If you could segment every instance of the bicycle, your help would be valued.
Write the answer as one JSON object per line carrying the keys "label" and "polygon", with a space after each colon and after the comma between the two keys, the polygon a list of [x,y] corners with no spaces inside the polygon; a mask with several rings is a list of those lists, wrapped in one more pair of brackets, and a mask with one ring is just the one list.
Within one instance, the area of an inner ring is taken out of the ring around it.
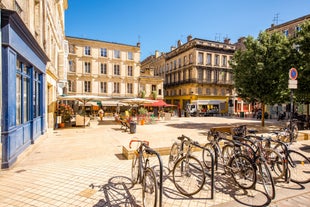
{"label": "bicycle", "polygon": [[[213,158],[210,156],[214,156],[215,170],[218,170],[218,167],[219,157],[222,162],[222,165],[225,166],[232,155],[233,153],[234,145],[233,141],[228,139],[222,135],[224,133],[217,132],[213,132],[209,131],[208,134],[207,138],[209,142],[205,144],[202,153],[203,162],[206,168],[209,169],[213,166],[211,166],[212,160]],[[221,141],[224,141],[224,145],[223,147],[219,146]],[[212,155],[208,152],[204,149],[209,149],[210,152],[211,150]]]}
{"label": "bicycle", "polygon": [[173,182],[175,186],[180,193],[184,195],[189,196],[193,195],[199,192],[202,188],[205,182],[206,177],[204,168],[201,162],[195,157],[191,155],[192,147],[195,146],[200,146],[198,142],[192,140],[184,135],[177,138],[181,141],[181,144],[174,143],[171,148],[170,153],[168,166],[173,166],[172,170]]}
{"label": "bicycle", "polygon": [[284,175],[284,180],[287,182],[291,181],[293,182],[302,184],[310,182],[310,159],[300,152],[290,149],[290,144],[291,146],[292,142],[286,142],[282,140],[286,140],[288,139],[284,137],[291,137],[290,132],[284,130],[283,132],[283,130],[279,132],[274,132],[272,133],[276,134],[277,140],[274,140],[270,139],[270,142],[274,142],[275,144],[276,145],[272,148],[278,151],[283,157],[285,161],[282,167],[282,163],[276,163],[276,165],[274,169],[278,170],[280,176],[283,177]]}
{"label": "bicycle", "polygon": [[[257,183],[257,175],[260,175],[261,180],[266,194],[269,199],[275,199],[275,190],[274,181],[269,169],[266,163],[262,152],[263,150],[262,142],[263,138],[256,136],[248,135],[244,137],[233,136],[233,140],[235,140],[235,152],[234,156],[230,158],[227,167],[237,185],[244,189],[250,189],[254,187]],[[250,140],[250,138],[255,138],[257,141]],[[243,141],[247,140],[247,142]]]}
{"label": "bicycle", "polygon": [[[134,152],[134,156],[132,162],[132,166],[131,170],[132,180],[133,185],[134,185],[138,182],[142,184],[142,200],[143,206],[152,206],[156,207],[157,203],[158,193],[158,185],[155,172],[154,171],[149,165],[149,162],[148,155],[155,154],[155,151],[149,147],[149,142],[140,140],[132,139],[129,144],[129,148],[131,148],[131,143],[136,142],[140,143],[136,150]],[[147,155],[145,160],[144,156],[144,153]]]}

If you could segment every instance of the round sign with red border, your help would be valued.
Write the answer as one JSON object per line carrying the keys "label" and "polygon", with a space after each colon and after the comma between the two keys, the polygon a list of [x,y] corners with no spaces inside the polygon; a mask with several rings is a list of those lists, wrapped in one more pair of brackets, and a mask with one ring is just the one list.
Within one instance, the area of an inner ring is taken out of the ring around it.
{"label": "round sign with red border", "polygon": [[292,67],[289,71],[289,78],[292,80],[296,80],[298,76],[298,74],[297,69],[293,68]]}

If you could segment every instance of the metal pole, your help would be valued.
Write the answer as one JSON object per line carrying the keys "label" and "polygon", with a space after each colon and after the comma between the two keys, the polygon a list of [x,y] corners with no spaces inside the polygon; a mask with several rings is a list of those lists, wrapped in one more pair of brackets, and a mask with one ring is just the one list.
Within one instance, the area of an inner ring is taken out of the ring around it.
{"label": "metal pole", "polygon": [[294,112],[293,109],[293,91],[291,88],[290,101],[291,106],[290,109],[291,114],[290,117],[290,133],[291,131],[290,136],[290,143],[293,139],[293,131],[292,120]]}

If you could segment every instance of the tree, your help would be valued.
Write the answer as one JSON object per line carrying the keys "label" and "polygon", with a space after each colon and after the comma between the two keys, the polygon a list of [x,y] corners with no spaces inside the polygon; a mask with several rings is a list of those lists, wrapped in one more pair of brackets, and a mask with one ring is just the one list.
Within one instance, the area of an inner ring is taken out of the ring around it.
{"label": "tree", "polygon": [[295,60],[295,64],[298,65],[296,69],[298,70],[298,88],[295,93],[296,97],[296,100],[301,103],[307,104],[307,115],[309,118],[309,112],[310,90],[310,56],[310,21],[306,21],[301,27],[301,30],[297,33],[296,38],[292,38],[292,44],[296,47],[293,47],[292,55],[293,54],[294,54]]}
{"label": "tree", "polygon": [[251,102],[256,101],[262,103],[262,126],[264,126],[264,122],[265,104],[270,104],[281,103],[285,100],[289,100],[288,79],[288,73],[290,68],[287,64],[290,54],[290,42],[286,37],[279,33],[269,34],[265,32],[261,32],[256,40],[250,36],[244,40],[245,50],[237,50],[234,55],[230,64],[231,64],[233,71],[233,78],[238,96],[243,99]]}

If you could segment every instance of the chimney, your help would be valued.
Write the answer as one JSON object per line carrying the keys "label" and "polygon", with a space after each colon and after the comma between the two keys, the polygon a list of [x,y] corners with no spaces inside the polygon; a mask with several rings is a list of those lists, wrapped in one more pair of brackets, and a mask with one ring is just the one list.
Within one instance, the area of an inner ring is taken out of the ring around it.
{"label": "chimney", "polygon": [[178,40],[177,45],[179,48],[182,44],[181,40]]}
{"label": "chimney", "polygon": [[140,47],[140,42],[138,42],[137,45],[137,47],[141,48]]}
{"label": "chimney", "polygon": [[230,44],[230,39],[229,38],[225,38],[224,41],[225,44]]}
{"label": "chimney", "polygon": [[159,56],[159,51],[157,49],[155,52],[155,58],[158,58]]}
{"label": "chimney", "polygon": [[187,42],[191,41],[192,39],[192,35],[188,35],[187,38]]}
{"label": "chimney", "polygon": [[176,49],[176,47],[175,46],[171,46],[170,50],[171,48],[171,52],[172,51]]}

